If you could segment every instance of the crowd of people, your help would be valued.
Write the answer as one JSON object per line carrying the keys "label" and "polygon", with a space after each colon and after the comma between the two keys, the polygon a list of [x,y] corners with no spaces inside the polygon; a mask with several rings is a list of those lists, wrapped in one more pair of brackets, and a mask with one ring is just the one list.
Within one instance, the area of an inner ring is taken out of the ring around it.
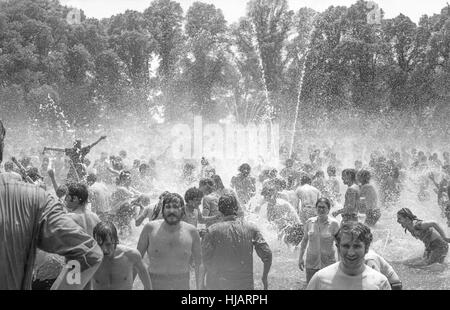
{"label": "crowd of people", "polygon": [[[426,251],[421,259],[405,262],[409,266],[417,267],[444,263],[450,241],[443,228],[436,221],[419,219],[412,211],[399,205],[406,172],[424,173],[417,199],[431,199],[430,188],[434,187],[439,206],[450,227],[450,211],[448,199],[450,195],[450,155],[444,152],[442,162],[436,153],[428,156],[422,151],[373,151],[367,164],[357,159],[352,167],[344,167],[333,150],[329,148],[311,150],[306,159],[293,152],[279,167],[252,166],[247,163],[241,163],[227,188],[213,164],[205,157],[198,163],[184,162],[177,177],[178,192],[163,191],[155,160],[130,159],[126,151],[120,151],[118,156],[102,152],[98,158],[90,160],[88,155],[106,136],[87,146],[77,139],[71,148],[43,148],[43,152],[24,153],[10,161],[2,156],[6,131],[0,121],[0,161],[4,163],[0,175],[1,238],[0,253],[0,279],[0,289],[60,289],[131,290],[137,274],[145,289],[166,290],[187,290],[191,288],[191,277],[195,276],[195,289],[230,290],[254,290],[253,251],[263,263],[262,284],[264,290],[270,288],[269,275],[272,263],[272,251],[260,227],[247,219],[249,214],[255,214],[268,222],[277,233],[278,240],[299,253],[298,268],[306,273],[306,289],[402,289],[402,281],[390,264],[370,247],[373,240],[372,232],[386,209],[398,209],[397,221],[407,232],[424,243]],[[82,282],[68,284],[66,262],[74,260],[80,262]],[[134,248],[122,244],[120,240],[142,225],[138,242]],[[341,192],[341,181],[347,188]]]}

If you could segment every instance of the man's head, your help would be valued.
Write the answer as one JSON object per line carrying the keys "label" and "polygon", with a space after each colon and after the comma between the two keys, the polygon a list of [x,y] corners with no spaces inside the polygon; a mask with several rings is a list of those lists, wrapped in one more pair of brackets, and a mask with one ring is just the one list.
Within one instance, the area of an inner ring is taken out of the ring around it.
{"label": "man's head", "polygon": [[64,184],[60,185],[56,190],[56,194],[59,199],[61,199],[67,195],[68,193],[68,187]]}
{"label": "man's head", "polygon": [[236,198],[232,195],[230,194],[226,194],[222,196],[221,196],[218,203],[218,208],[221,213],[225,216],[228,216],[237,215],[238,210],[238,206]]}
{"label": "man's head", "polygon": [[354,164],[355,165],[355,169],[358,170],[362,169],[363,164],[362,161],[358,160],[356,160]]}
{"label": "man's head", "polygon": [[319,198],[316,203],[316,207],[317,215],[320,216],[326,216],[329,214],[331,207],[331,203],[329,199],[324,197],[320,198]]}
{"label": "man's head", "polygon": [[0,119],[0,163],[2,162],[3,158],[4,141],[6,134],[6,130],[3,125],[2,121]]}
{"label": "man's head", "polygon": [[285,163],[286,167],[288,168],[292,168],[294,164],[294,160],[292,159],[287,159]]}
{"label": "man's head", "polygon": [[119,185],[124,186],[130,186],[132,181],[131,176],[131,172],[129,171],[122,171],[119,176],[119,177],[118,181]]}
{"label": "man's head", "polygon": [[5,162],[4,167],[5,172],[12,172],[14,169],[14,163],[10,161],[6,161],[8,162]]}
{"label": "man's head", "polygon": [[211,179],[201,179],[199,182],[199,188],[203,193],[205,196],[210,194],[211,193],[215,190],[215,184],[213,180]]}
{"label": "man's head", "polygon": [[276,202],[277,191],[275,187],[270,185],[268,186],[264,186],[261,192],[261,194],[267,202],[271,202],[272,203]]}
{"label": "man's head", "polygon": [[180,222],[182,218],[185,213],[184,206],[184,200],[179,194],[175,193],[171,193],[166,195],[163,199],[162,206],[162,214],[165,221],[168,225],[176,225]]}
{"label": "man's head", "polygon": [[119,240],[116,227],[112,222],[99,222],[94,228],[93,232],[93,236],[96,241],[101,248],[103,252],[105,258],[110,258],[114,257],[114,253],[118,243],[119,243]]}
{"label": "man's head", "polygon": [[73,211],[80,208],[85,208],[88,201],[88,189],[86,185],[81,183],[72,183],[68,185],[68,192],[65,199],[67,209]]}
{"label": "man's head", "polygon": [[194,187],[189,189],[188,189],[185,194],[184,198],[186,205],[186,206],[190,207],[194,209],[199,207],[202,201],[203,196],[203,192],[198,189],[199,188]]}
{"label": "man's head", "polygon": [[139,172],[141,175],[142,176],[147,176],[149,174],[150,168],[148,164],[144,163],[143,163],[139,165]]}
{"label": "man's head", "polygon": [[336,168],[333,166],[328,166],[327,169],[327,173],[329,177],[335,177],[336,175]]}
{"label": "man's head", "polygon": [[224,189],[225,187],[220,176],[215,174],[211,176],[211,179],[214,181],[215,189],[218,190]]}
{"label": "man's head", "polygon": [[141,163],[139,159],[135,159],[133,162],[133,168],[137,169],[139,168]]}
{"label": "man's head", "polygon": [[356,181],[356,170],[354,169],[346,169],[342,171],[342,179],[344,184],[349,186],[353,185]]}
{"label": "man's head", "polygon": [[121,150],[119,153],[119,156],[123,159],[125,159],[127,156],[127,152],[125,150]]}
{"label": "man's head", "polygon": [[370,172],[367,170],[360,170],[357,175],[357,178],[359,182],[363,185],[368,184],[370,182],[371,176]]}
{"label": "man's head", "polygon": [[202,167],[203,166],[207,166],[209,164],[208,160],[204,157],[202,157],[201,162]]}
{"label": "man's head", "polygon": [[364,259],[370,247],[373,237],[369,227],[359,222],[349,222],[342,225],[335,237],[341,263],[345,266],[344,270],[353,271],[357,271],[364,265],[365,259]]}
{"label": "man's head", "polygon": [[79,140],[75,140],[73,147],[74,145],[74,148],[81,149],[81,145],[82,141],[78,139]]}
{"label": "man's head", "polygon": [[250,175],[251,169],[250,165],[246,163],[242,164],[239,168],[239,170],[243,176],[247,176]]}
{"label": "man's head", "polygon": [[97,177],[94,173],[90,173],[87,177],[87,185],[90,186],[91,186],[97,182]]}
{"label": "man's head", "polygon": [[301,185],[310,184],[311,184],[311,178],[309,176],[305,175],[301,177]]}

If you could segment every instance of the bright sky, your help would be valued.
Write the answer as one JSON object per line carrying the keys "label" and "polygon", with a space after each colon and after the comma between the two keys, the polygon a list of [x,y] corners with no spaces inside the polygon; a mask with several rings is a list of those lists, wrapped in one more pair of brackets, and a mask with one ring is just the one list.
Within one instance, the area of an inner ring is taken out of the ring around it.
{"label": "bright sky", "polygon": [[[59,0],[62,4],[82,9],[88,17],[102,18],[111,16],[115,14],[121,13],[128,9],[134,10],[142,12],[151,4],[152,0]],[[392,18],[402,13],[410,18],[417,23],[423,14],[431,15],[435,13],[439,13],[441,9],[445,7],[448,0],[375,0],[385,12],[385,18]],[[230,23],[237,21],[239,18],[245,15],[247,0],[202,0],[201,2],[214,4],[218,8],[222,9],[226,19]],[[295,10],[305,6],[321,12],[330,6],[336,6],[340,5],[349,6],[358,1],[356,0],[288,0],[290,9]],[[175,0],[182,5],[182,8],[185,13],[192,4],[199,0]]]}

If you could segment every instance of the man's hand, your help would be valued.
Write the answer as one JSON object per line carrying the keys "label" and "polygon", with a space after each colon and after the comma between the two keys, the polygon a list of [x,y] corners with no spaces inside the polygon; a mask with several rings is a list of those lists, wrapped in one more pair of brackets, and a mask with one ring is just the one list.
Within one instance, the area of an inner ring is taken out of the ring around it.
{"label": "man's hand", "polygon": [[45,154],[46,150],[47,152],[47,147],[44,147],[43,152],[42,150],[42,154]]}
{"label": "man's hand", "polygon": [[54,178],[55,176],[54,172],[51,168],[49,171],[48,169],[48,174],[50,178]]}
{"label": "man's hand", "polygon": [[262,289],[267,290],[268,290],[268,277],[267,275],[263,275],[262,280],[263,286],[264,288]]}
{"label": "man's hand", "polygon": [[445,238],[444,240],[448,243],[450,243],[450,238]]}
{"label": "man's hand", "polygon": [[337,211],[333,212],[332,215],[333,217],[337,217],[339,214],[339,212]]}
{"label": "man's hand", "polygon": [[107,138],[107,136],[101,136],[101,138],[99,139],[103,140]]}
{"label": "man's hand", "polygon": [[304,259],[302,258],[299,259],[299,263],[298,265],[300,270],[303,271],[305,266]]}

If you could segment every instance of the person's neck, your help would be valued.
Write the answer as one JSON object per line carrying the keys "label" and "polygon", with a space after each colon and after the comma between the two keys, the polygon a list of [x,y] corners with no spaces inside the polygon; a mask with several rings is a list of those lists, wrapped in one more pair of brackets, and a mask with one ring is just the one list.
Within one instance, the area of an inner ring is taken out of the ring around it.
{"label": "person's neck", "polygon": [[320,223],[324,223],[328,221],[328,215],[319,215],[318,218],[318,222]]}
{"label": "person's neck", "polygon": [[340,265],[340,267],[343,273],[349,276],[357,276],[363,273],[365,269],[366,268],[364,263],[363,263],[359,266],[356,268],[350,268],[346,267],[344,263],[341,260]]}
{"label": "person's neck", "polygon": [[163,228],[167,231],[171,232],[175,232],[175,231],[179,230],[180,226],[180,222],[178,222],[178,223],[174,225],[170,225],[166,222],[163,223]]}

